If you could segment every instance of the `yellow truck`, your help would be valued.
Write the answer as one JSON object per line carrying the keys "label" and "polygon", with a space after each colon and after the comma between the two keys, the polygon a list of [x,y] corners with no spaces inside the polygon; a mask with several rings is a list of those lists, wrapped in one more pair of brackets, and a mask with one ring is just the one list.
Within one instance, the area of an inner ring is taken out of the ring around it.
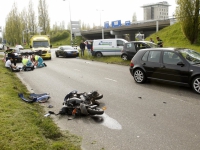
{"label": "yellow truck", "polygon": [[50,39],[48,35],[33,35],[30,40],[30,47],[33,53],[34,52],[38,52],[39,55],[44,59],[51,59],[51,51],[52,45],[50,45]]}

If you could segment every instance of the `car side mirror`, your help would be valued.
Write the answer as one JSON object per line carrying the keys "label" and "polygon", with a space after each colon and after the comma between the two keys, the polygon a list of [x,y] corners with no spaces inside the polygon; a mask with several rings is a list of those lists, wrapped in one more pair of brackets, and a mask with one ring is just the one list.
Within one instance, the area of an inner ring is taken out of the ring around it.
{"label": "car side mirror", "polygon": [[50,48],[52,48],[52,45],[50,45]]}
{"label": "car side mirror", "polygon": [[32,48],[32,46],[30,44],[30,48]]}
{"label": "car side mirror", "polygon": [[183,67],[185,64],[182,62],[178,62],[177,65]]}

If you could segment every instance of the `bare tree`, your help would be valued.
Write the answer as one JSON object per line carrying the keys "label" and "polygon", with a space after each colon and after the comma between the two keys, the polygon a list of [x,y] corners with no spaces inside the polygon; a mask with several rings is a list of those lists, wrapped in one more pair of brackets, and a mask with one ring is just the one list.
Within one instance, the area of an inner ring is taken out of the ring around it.
{"label": "bare tree", "polygon": [[176,2],[178,6],[176,9],[176,18],[178,19],[181,24],[182,29],[186,37],[190,42],[192,44],[196,43],[198,39],[198,35],[199,19],[199,0],[176,0]]}
{"label": "bare tree", "polygon": [[42,27],[43,32],[42,33],[46,35],[47,34],[49,34],[50,30],[50,21],[48,13],[48,7],[46,3],[46,0],[39,0],[38,11],[39,26]]}

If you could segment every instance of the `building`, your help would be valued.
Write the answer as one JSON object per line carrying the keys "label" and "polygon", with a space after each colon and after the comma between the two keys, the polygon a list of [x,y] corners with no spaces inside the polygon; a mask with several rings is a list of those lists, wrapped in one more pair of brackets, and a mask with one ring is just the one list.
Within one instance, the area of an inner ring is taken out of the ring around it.
{"label": "building", "polygon": [[142,6],[144,13],[144,20],[154,20],[158,19],[159,20],[163,19],[167,19],[169,16],[168,17],[169,11],[168,7],[170,6],[167,1],[163,1],[161,2],[160,2],[152,4],[147,4]]}

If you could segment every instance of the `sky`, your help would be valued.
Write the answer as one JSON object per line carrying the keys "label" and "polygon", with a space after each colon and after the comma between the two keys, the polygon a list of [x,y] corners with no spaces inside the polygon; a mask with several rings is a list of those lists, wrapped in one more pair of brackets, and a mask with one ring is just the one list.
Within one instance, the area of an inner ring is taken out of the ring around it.
{"label": "sky", "polygon": [[[71,17],[71,21],[78,21],[80,20],[86,24],[88,24],[92,27],[94,23],[97,27],[101,24],[103,26],[105,21],[109,21],[109,23],[116,20],[121,20],[121,23],[125,23],[125,21],[131,21],[134,13],[136,13],[137,21],[143,21],[143,9],[141,6],[148,4],[156,3],[158,2],[167,1],[169,5],[169,17],[172,16],[175,11],[176,5],[175,0],[123,0],[119,1],[115,0],[46,0],[47,5],[50,19],[51,26],[57,22],[57,25],[64,21],[66,25],[66,28],[69,22]],[[18,12],[21,12],[25,8],[27,11],[28,6],[29,0],[5,0],[0,4],[2,5],[0,13],[0,26],[3,27],[5,26],[5,21],[8,14],[12,8],[15,2],[18,8]],[[38,9],[38,4],[39,0],[32,0],[32,1],[36,15],[37,16]]]}

